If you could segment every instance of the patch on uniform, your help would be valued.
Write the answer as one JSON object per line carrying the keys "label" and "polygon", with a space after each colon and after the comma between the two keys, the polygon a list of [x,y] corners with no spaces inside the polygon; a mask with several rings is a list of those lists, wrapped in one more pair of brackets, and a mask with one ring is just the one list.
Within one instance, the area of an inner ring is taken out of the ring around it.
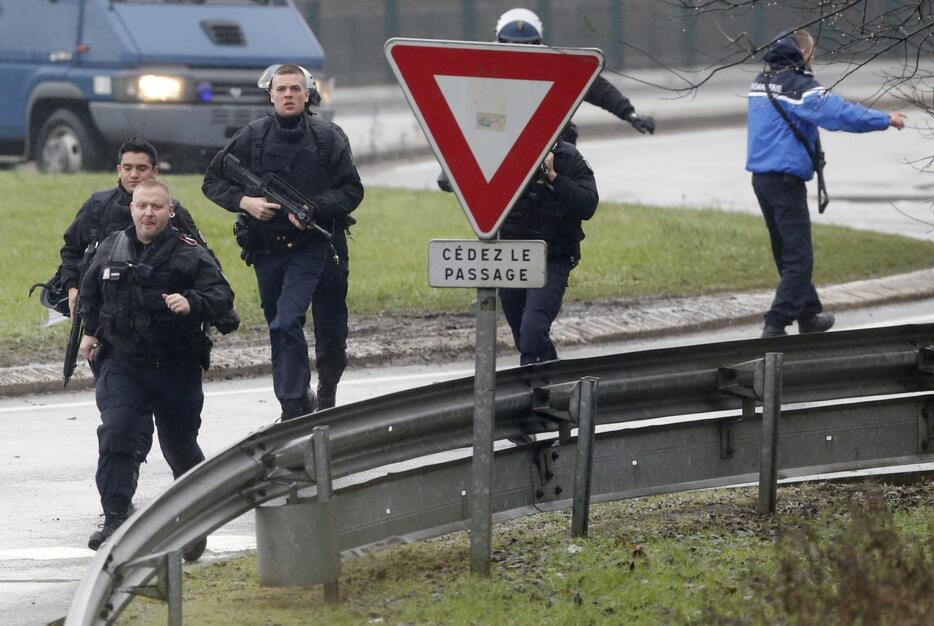
{"label": "patch on uniform", "polygon": [[179,239],[183,242],[191,246],[195,246],[199,245],[197,241],[189,236],[184,234],[179,233]]}

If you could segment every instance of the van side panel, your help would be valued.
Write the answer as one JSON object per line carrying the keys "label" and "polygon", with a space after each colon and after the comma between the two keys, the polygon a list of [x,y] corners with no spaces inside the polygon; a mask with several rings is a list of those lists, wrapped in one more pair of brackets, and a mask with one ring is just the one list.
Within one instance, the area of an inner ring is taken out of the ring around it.
{"label": "van side panel", "polygon": [[27,104],[29,95],[39,76],[44,80],[54,80],[64,75],[74,54],[79,20],[80,0],[0,0],[0,80],[4,94],[0,101],[0,152],[22,152],[26,131]]}

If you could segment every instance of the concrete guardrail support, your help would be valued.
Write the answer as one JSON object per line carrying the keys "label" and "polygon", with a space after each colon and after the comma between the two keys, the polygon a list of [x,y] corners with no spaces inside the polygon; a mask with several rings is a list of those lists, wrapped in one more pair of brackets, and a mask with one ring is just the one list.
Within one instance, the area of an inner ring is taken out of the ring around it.
{"label": "concrete guardrail support", "polygon": [[337,517],[337,501],[332,492],[328,426],[318,426],[314,428],[309,447],[314,454],[305,453],[306,471],[313,479],[317,488],[317,495],[315,499],[300,498],[296,495],[289,496],[284,505],[256,507],[257,561],[261,585],[284,587],[323,584],[325,601],[332,603],[339,602],[340,546]]}

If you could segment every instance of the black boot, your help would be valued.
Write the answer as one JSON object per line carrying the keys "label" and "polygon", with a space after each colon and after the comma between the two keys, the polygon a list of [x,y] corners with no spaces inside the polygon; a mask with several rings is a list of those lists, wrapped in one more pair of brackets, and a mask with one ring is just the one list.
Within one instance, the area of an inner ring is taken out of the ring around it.
{"label": "black boot", "polygon": [[279,400],[282,410],[279,420],[285,421],[314,413],[317,407],[317,400],[314,393],[308,390],[303,398]]}
{"label": "black boot", "polygon": [[197,539],[185,546],[182,550],[182,556],[185,561],[189,563],[197,561],[203,554],[206,548],[206,537]]}
{"label": "black boot", "polygon": [[829,330],[835,324],[835,318],[831,313],[822,312],[810,317],[798,320],[799,334],[809,334],[825,332]]}
{"label": "black boot", "polygon": [[336,400],[336,384],[325,383],[319,380],[317,386],[317,410],[322,410],[334,407],[335,406]]}
{"label": "black boot", "polygon": [[119,527],[127,518],[126,514],[105,513],[105,517],[104,522],[100,529],[96,531],[89,537],[88,544],[89,548],[96,551],[104,542],[108,540]]}

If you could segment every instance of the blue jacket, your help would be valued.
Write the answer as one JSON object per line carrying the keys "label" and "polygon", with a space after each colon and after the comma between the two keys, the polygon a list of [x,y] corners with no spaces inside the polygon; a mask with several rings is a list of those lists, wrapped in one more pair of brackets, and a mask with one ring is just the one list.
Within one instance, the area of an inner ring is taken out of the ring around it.
{"label": "blue jacket", "polygon": [[774,97],[813,148],[817,140],[819,127],[832,131],[865,132],[888,129],[890,116],[886,113],[848,102],[822,88],[811,72],[803,68],[803,57],[792,35],[776,40],[764,58],[770,69],[758,75],[751,86],[748,98],[748,129],[746,170],[756,173],[787,173],[809,181],[814,175],[813,165],[807,152],[769,100],[764,86],[767,79]]}

